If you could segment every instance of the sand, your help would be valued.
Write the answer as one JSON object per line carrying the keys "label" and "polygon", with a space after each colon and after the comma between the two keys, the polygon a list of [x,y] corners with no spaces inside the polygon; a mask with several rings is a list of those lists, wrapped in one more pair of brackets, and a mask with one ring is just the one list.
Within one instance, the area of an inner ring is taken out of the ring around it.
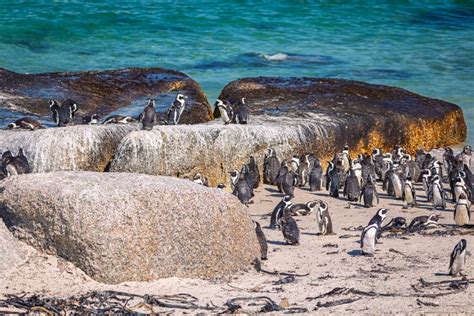
{"label": "sand", "polygon": [[[117,290],[131,293],[160,295],[167,294],[188,293],[197,297],[200,305],[211,304],[222,307],[227,300],[237,297],[267,296],[283,306],[307,308],[310,312],[329,313],[385,313],[389,312],[406,313],[468,313],[474,311],[474,291],[471,286],[459,293],[434,298],[414,297],[417,293],[412,286],[420,286],[419,278],[429,281],[460,280],[447,275],[450,253],[457,242],[464,237],[467,241],[468,249],[473,249],[474,237],[468,234],[462,236],[424,236],[420,234],[405,235],[401,238],[382,238],[374,257],[361,256],[359,252],[360,231],[357,227],[366,225],[378,208],[383,207],[390,209],[387,220],[397,216],[403,216],[409,221],[416,216],[433,213],[425,198],[420,185],[417,185],[420,204],[418,208],[402,209],[403,202],[382,194],[379,207],[364,208],[355,203],[350,206],[346,200],[329,198],[327,192],[312,193],[305,189],[296,189],[294,203],[320,199],[328,202],[336,236],[319,236],[314,213],[307,216],[295,217],[301,231],[300,246],[291,246],[284,244],[281,231],[267,229],[271,217],[267,216],[282,197],[273,187],[267,185],[258,187],[254,200],[248,210],[252,218],[260,222],[267,237],[269,245],[268,261],[263,261],[263,268],[268,271],[289,272],[308,276],[295,277],[295,282],[279,285],[273,284],[285,276],[265,273],[251,269],[220,278],[209,280],[169,278],[151,282],[128,282],[115,285],[100,284],[92,280],[71,264],[60,259],[42,254],[31,248],[29,257],[21,266],[7,275],[0,275],[0,295],[26,293],[65,297],[94,290]],[[398,294],[398,297],[373,297],[353,295],[336,295],[312,300],[308,299],[325,293],[337,287],[355,288],[359,290]],[[439,212],[443,217],[439,223],[453,224],[453,204],[449,203],[448,210]],[[327,302],[341,300],[348,298],[361,298],[355,302],[331,307],[316,307]],[[468,257],[466,273],[469,277],[474,275],[473,257]],[[423,288],[420,293],[437,293],[449,291],[435,288]],[[428,231],[445,230],[447,228],[436,228]],[[186,311],[174,309],[178,314]],[[247,310],[256,310],[256,307],[248,307]],[[160,308],[163,312],[172,309]]]}

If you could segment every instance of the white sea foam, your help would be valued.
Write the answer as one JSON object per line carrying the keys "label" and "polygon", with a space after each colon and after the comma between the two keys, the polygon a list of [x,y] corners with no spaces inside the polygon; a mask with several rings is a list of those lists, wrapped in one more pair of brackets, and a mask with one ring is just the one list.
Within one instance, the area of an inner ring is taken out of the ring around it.
{"label": "white sea foam", "polygon": [[283,53],[278,53],[271,55],[264,54],[261,56],[267,60],[272,61],[282,61],[288,59],[288,55]]}

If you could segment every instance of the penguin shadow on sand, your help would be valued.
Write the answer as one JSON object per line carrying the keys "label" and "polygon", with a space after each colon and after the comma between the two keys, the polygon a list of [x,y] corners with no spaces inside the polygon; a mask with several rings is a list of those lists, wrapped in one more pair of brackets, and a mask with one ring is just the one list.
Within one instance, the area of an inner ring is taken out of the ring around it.
{"label": "penguin shadow on sand", "polygon": [[278,189],[277,189],[266,187],[265,190],[271,193],[276,193],[281,194],[283,193],[280,193]]}
{"label": "penguin shadow on sand", "polygon": [[267,243],[272,245],[279,246],[284,246],[289,245],[286,242],[277,240],[267,240]]}

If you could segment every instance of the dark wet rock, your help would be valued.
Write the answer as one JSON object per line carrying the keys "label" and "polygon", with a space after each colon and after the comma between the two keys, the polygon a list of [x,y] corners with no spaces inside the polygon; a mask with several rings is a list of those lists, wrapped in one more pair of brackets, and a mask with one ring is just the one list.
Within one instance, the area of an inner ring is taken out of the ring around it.
{"label": "dark wet rock", "polygon": [[10,150],[15,156],[20,148],[22,148],[31,168],[32,173],[68,170],[73,170],[104,171],[112,160],[115,152],[122,138],[130,132],[141,128],[139,124],[126,124],[100,125],[96,126],[86,125],[71,126],[63,128],[53,128],[41,129],[33,131],[21,130],[0,130],[0,153]]}
{"label": "dark wet rock", "polygon": [[[75,119],[79,124],[82,116],[86,114],[97,113],[102,117],[117,110],[125,109],[128,115],[132,114],[138,115],[140,110],[147,104],[147,99],[152,98],[163,101],[163,104],[157,104],[163,112],[172,102],[177,93],[183,93],[188,97],[185,111],[181,119],[180,124],[193,124],[206,122],[212,119],[212,112],[206,97],[200,88],[199,84],[183,73],[159,68],[134,68],[118,70],[31,74],[20,74],[0,68],[0,107],[20,112],[43,116],[50,116],[48,99],[56,99],[63,101],[69,98],[77,102],[80,107]],[[135,113],[128,113],[127,108],[131,107]]]}
{"label": "dark wet rock", "polygon": [[145,281],[168,277],[211,277],[249,268],[252,261],[260,256],[260,250],[252,221],[243,205],[232,195],[221,190],[209,188],[182,179],[123,173],[65,172],[53,172],[15,176],[0,182],[5,191],[0,196],[0,216],[16,237],[42,251],[57,255],[73,263],[94,279],[106,283],[118,283],[128,281]]}
{"label": "dark wet rock", "polygon": [[274,147],[280,159],[289,158],[294,154],[312,152],[323,160],[331,159],[336,151],[340,151],[347,143],[353,155],[364,152],[371,152],[374,146],[387,150],[399,143],[413,154],[418,147],[431,148],[462,142],[466,136],[466,127],[461,109],[453,104],[420,96],[402,89],[343,80],[304,78],[250,78],[231,82],[222,92],[220,98],[236,101],[245,96],[250,112],[249,125],[224,124],[220,119],[204,124],[189,126],[159,127],[150,132],[136,131],[129,134],[121,141],[111,166],[112,171],[137,172],[149,174],[192,177],[197,171],[208,177],[211,185],[228,181],[230,169],[240,169],[252,154],[261,167],[267,148]]}

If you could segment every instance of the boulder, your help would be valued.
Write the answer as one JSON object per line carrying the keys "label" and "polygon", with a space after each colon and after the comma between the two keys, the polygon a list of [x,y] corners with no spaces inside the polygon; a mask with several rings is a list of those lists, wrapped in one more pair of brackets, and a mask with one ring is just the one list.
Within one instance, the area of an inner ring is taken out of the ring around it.
{"label": "boulder", "polygon": [[219,120],[194,126],[158,127],[149,133],[141,131],[132,132],[122,139],[111,166],[111,170],[116,171],[187,177],[199,172],[208,177],[212,185],[227,181],[229,170],[240,168],[250,155],[255,156],[262,172],[263,158],[267,149],[271,147],[275,148],[280,159],[311,151],[323,160],[331,159],[336,151],[340,151],[347,143],[354,157],[357,153],[371,152],[373,147],[380,147],[390,151],[397,143],[412,153],[421,146],[427,149],[459,143],[466,138],[466,127],[461,109],[454,104],[428,98],[397,88],[368,84],[360,82],[334,79],[300,78],[249,78],[235,81],[225,87],[219,98],[234,102],[245,96],[250,110],[250,123],[246,125],[225,125]]}
{"label": "boulder", "polygon": [[184,73],[160,68],[133,68],[118,70],[52,73],[32,74],[20,74],[0,68],[0,108],[5,108],[15,111],[43,116],[50,116],[50,110],[48,104],[48,99],[57,99],[63,101],[69,98],[77,102],[79,106],[78,121],[85,114],[97,113],[102,117],[118,109],[123,110],[128,115],[137,115],[146,105],[148,98],[156,98],[159,110],[164,111],[171,103],[178,92],[184,94],[188,97],[185,110],[179,123],[186,124],[193,124],[206,122],[212,119],[212,111],[205,95],[197,82],[193,80]]}
{"label": "boulder", "polygon": [[41,174],[30,174],[11,177],[0,182],[3,191],[0,195],[0,216],[16,237],[45,252],[55,254],[73,263],[96,281],[114,284],[126,281],[145,281],[169,277],[213,277],[248,267],[259,255],[259,248],[253,224],[246,210],[234,196],[221,190],[204,187],[187,180],[138,174],[121,173],[67,172],[52,172]]}
{"label": "boulder", "polygon": [[127,133],[140,128],[138,123],[134,124],[120,125],[99,125],[95,126],[83,125],[72,126],[61,128],[55,128],[39,129],[34,131],[20,130],[0,130],[0,153],[10,150],[15,156],[20,148],[23,148],[25,155],[28,159],[32,172],[45,172],[67,170],[73,170],[104,171],[110,163],[114,155],[116,149],[121,140]]}
{"label": "boulder", "polygon": [[27,259],[28,255],[28,251],[27,246],[15,238],[5,225],[2,219],[0,217],[0,279],[5,276],[11,271],[20,265]]}

